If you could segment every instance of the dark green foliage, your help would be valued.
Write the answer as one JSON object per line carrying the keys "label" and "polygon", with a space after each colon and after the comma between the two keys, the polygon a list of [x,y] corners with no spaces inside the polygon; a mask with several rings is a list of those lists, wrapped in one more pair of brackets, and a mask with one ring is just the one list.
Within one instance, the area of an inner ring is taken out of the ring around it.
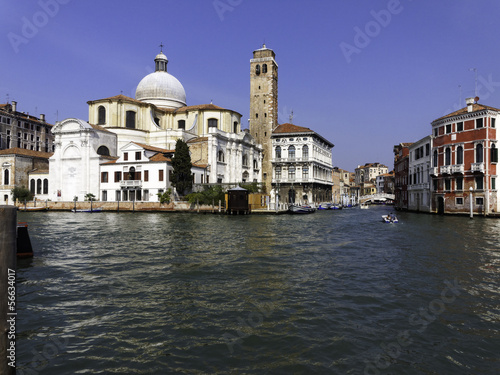
{"label": "dark green foliage", "polygon": [[96,199],[95,195],[91,193],[87,193],[84,198],[86,202],[87,201],[96,201]]}
{"label": "dark green foliage", "polygon": [[192,204],[197,203],[197,202],[201,205],[210,205],[213,203],[218,205],[219,200],[224,203],[225,199],[225,193],[221,186],[217,185],[212,186],[205,186],[203,191],[199,192],[195,192],[190,194],[186,196],[187,200]]}
{"label": "dark green foliage", "polygon": [[173,170],[171,183],[177,190],[179,194],[183,195],[192,189],[192,174],[191,169],[192,165],[188,147],[187,143],[180,139],[176,141],[175,155],[172,159],[172,164]]}
{"label": "dark green foliage", "polygon": [[157,193],[158,196],[160,200],[160,203],[163,204],[165,203],[168,204],[171,202],[171,198],[172,190],[170,187],[166,192],[162,193]]}
{"label": "dark green foliage", "polygon": [[30,191],[30,190],[23,186],[19,187],[16,187],[11,190],[12,196],[13,194],[13,199],[16,200],[16,199],[20,202],[26,201],[30,201],[33,199],[33,195]]}
{"label": "dark green foliage", "polygon": [[245,189],[250,193],[259,193],[260,191],[260,187],[258,183],[256,182],[251,182],[253,183],[246,184],[240,183],[239,186]]}

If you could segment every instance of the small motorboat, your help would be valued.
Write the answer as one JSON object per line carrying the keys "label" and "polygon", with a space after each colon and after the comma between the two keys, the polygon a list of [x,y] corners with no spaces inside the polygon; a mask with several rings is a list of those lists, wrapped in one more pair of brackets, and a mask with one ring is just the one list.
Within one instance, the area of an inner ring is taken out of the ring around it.
{"label": "small motorboat", "polygon": [[320,203],[317,209],[320,210],[328,210],[333,209],[333,204],[331,203],[325,202],[321,202],[323,203]]}
{"label": "small motorboat", "polygon": [[96,207],[98,208],[79,209],[73,209],[70,211],[77,213],[83,212],[84,213],[89,213],[102,212],[102,208],[100,207]]}
{"label": "small motorboat", "polygon": [[292,214],[306,214],[313,213],[317,210],[316,209],[310,206],[306,205],[290,205],[288,209],[288,212]]}
{"label": "small motorboat", "polygon": [[392,214],[388,214],[390,215],[382,215],[382,221],[386,223],[398,223],[398,220],[396,216]]}
{"label": "small motorboat", "polygon": [[19,208],[18,206],[18,211],[31,212],[48,211],[48,208],[46,207],[24,207],[20,206]]}

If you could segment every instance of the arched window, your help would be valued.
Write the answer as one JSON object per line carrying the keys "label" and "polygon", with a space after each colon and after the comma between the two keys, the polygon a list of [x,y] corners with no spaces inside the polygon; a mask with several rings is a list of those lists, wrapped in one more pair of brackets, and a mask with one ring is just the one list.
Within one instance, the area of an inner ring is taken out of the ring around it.
{"label": "arched window", "polygon": [[288,158],[291,159],[295,159],[295,146],[291,145],[293,146],[289,146],[288,151]]}
{"label": "arched window", "polygon": [[279,159],[282,157],[281,154],[281,147],[279,146],[278,145],[275,149],[276,158]]}
{"label": "arched window", "polygon": [[257,65],[256,68],[255,72],[258,76],[259,75],[261,71],[260,66],[261,65]]}
{"label": "arched window", "polygon": [[437,167],[438,165],[438,151],[436,150],[434,150],[433,155],[433,167]]}
{"label": "arched window", "polygon": [[451,165],[451,150],[448,146],[448,148],[446,148],[445,153],[445,165]]}
{"label": "arched window", "polygon": [[104,106],[99,106],[98,111],[98,124],[101,125],[106,123],[106,110]]}
{"label": "arched window", "polygon": [[236,133],[238,132],[238,122],[236,121],[234,122],[233,123],[233,132]]}
{"label": "arched window", "polygon": [[135,129],[136,127],[136,112],[132,111],[126,111],[126,128]]}
{"label": "arched window", "polygon": [[306,159],[306,161],[309,157],[309,150],[307,145],[304,145],[302,148],[302,155],[303,159]]}
{"label": "arched window", "polygon": [[258,163],[256,159],[254,159],[253,162],[253,167],[254,169],[258,169]]}
{"label": "arched window", "polygon": [[222,162],[224,162],[225,161],[224,152],[221,150],[218,151],[217,161]]}
{"label": "arched window", "polygon": [[178,123],[178,129],[185,129],[185,120],[179,120]]}
{"label": "arched window", "polygon": [[492,144],[491,147],[490,152],[491,150],[491,162],[495,163],[498,162],[498,149],[497,149],[495,144]]}
{"label": "arched window", "polygon": [[42,181],[43,180],[39,179],[37,180],[36,193],[37,194],[41,194],[42,192]]}
{"label": "arched window", "polygon": [[482,163],[483,161],[483,145],[481,144],[477,144],[476,147],[476,163]]}
{"label": "arched window", "polygon": [[6,169],[4,172],[4,185],[9,185],[9,170]]}
{"label": "arched window", "polygon": [[458,146],[456,152],[456,164],[463,164],[463,148],[462,146]]}
{"label": "arched window", "polygon": [[248,166],[248,156],[247,154],[243,154],[242,159],[242,165],[244,166]]}
{"label": "arched window", "polygon": [[105,146],[100,146],[97,150],[97,154],[99,155],[106,156],[110,156],[110,154],[109,149]]}
{"label": "arched window", "polygon": [[247,181],[249,177],[249,174],[246,170],[244,173],[243,171],[242,178],[242,182],[246,182]]}
{"label": "arched window", "polygon": [[48,179],[44,179],[43,182],[43,194],[48,194]]}
{"label": "arched window", "polygon": [[211,128],[217,128],[218,126],[218,120],[214,118],[210,118],[209,120],[208,118],[208,127]]}
{"label": "arched window", "polygon": [[263,64],[262,69],[262,73],[267,73],[268,69],[267,68],[267,64]]}
{"label": "arched window", "polygon": [[35,181],[36,180],[32,179],[30,181],[30,190],[31,194],[33,194],[34,196],[35,192]]}
{"label": "arched window", "polygon": [[128,174],[128,180],[134,180],[135,178],[135,167],[130,167]]}

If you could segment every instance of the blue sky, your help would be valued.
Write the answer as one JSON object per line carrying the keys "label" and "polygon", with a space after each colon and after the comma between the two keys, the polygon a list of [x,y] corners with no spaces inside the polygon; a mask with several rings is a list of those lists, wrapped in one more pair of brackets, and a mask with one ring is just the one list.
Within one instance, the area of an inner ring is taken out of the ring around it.
{"label": "blue sky", "polygon": [[0,101],[17,100],[19,110],[37,115],[44,112],[50,123],[70,117],[88,120],[87,101],[122,94],[133,97],[138,82],[153,69],[153,60],[163,42],[163,50],[169,59],[168,71],[181,81],[186,91],[188,105],[212,103],[243,114],[242,123],[246,128],[249,109],[249,63],[253,51],[264,44],[275,51],[279,70],[279,121],[287,123],[290,110],[294,112],[294,124],[311,128],[334,143],[333,164],[352,171],[359,163],[381,162],[393,168],[393,144],[416,141],[430,133],[430,121],[465,105],[465,97],[475,96],[475,67],[477,74],[480,103],[500,108],[500,48],[499,27],[500,1],[422,0],[267,1],[261,0],[146,0],[139,2],[104,0],[0,0],[1,11],[0,18]]}

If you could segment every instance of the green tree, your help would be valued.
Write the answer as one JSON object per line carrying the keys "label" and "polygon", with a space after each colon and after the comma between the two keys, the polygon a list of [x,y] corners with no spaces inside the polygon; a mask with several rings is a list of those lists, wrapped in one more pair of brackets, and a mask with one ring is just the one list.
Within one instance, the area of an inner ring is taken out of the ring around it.
{"label": "green tree", "polygon": [[163,203],[169,204],[171,201],[172,188],[168,188],[166,192],[162,193],[157,193],[158,198],[159,196],[160,202],[161,204],[165,204]]}
{"label": "green tree", "polygon": [[11,191],[14,200],[23,201],[30,201],[33,199],[33,195],[30,190],[23,186],[19,187],[14,187]]}
{"label": "green tree", "polygon": [[84,198],[87,201],[96,201],[96,199],[95,195],[91,193],[87,193]]}
{"label": "green tree", "polygon": [[175,153],[172,159],[172,164],[173,170],[171,183],[177,190],[179,194],[183,195],[192,189],[192,174],[191,169],[192,165],[188,144],[181,139],[177,139],[176,144]]}

